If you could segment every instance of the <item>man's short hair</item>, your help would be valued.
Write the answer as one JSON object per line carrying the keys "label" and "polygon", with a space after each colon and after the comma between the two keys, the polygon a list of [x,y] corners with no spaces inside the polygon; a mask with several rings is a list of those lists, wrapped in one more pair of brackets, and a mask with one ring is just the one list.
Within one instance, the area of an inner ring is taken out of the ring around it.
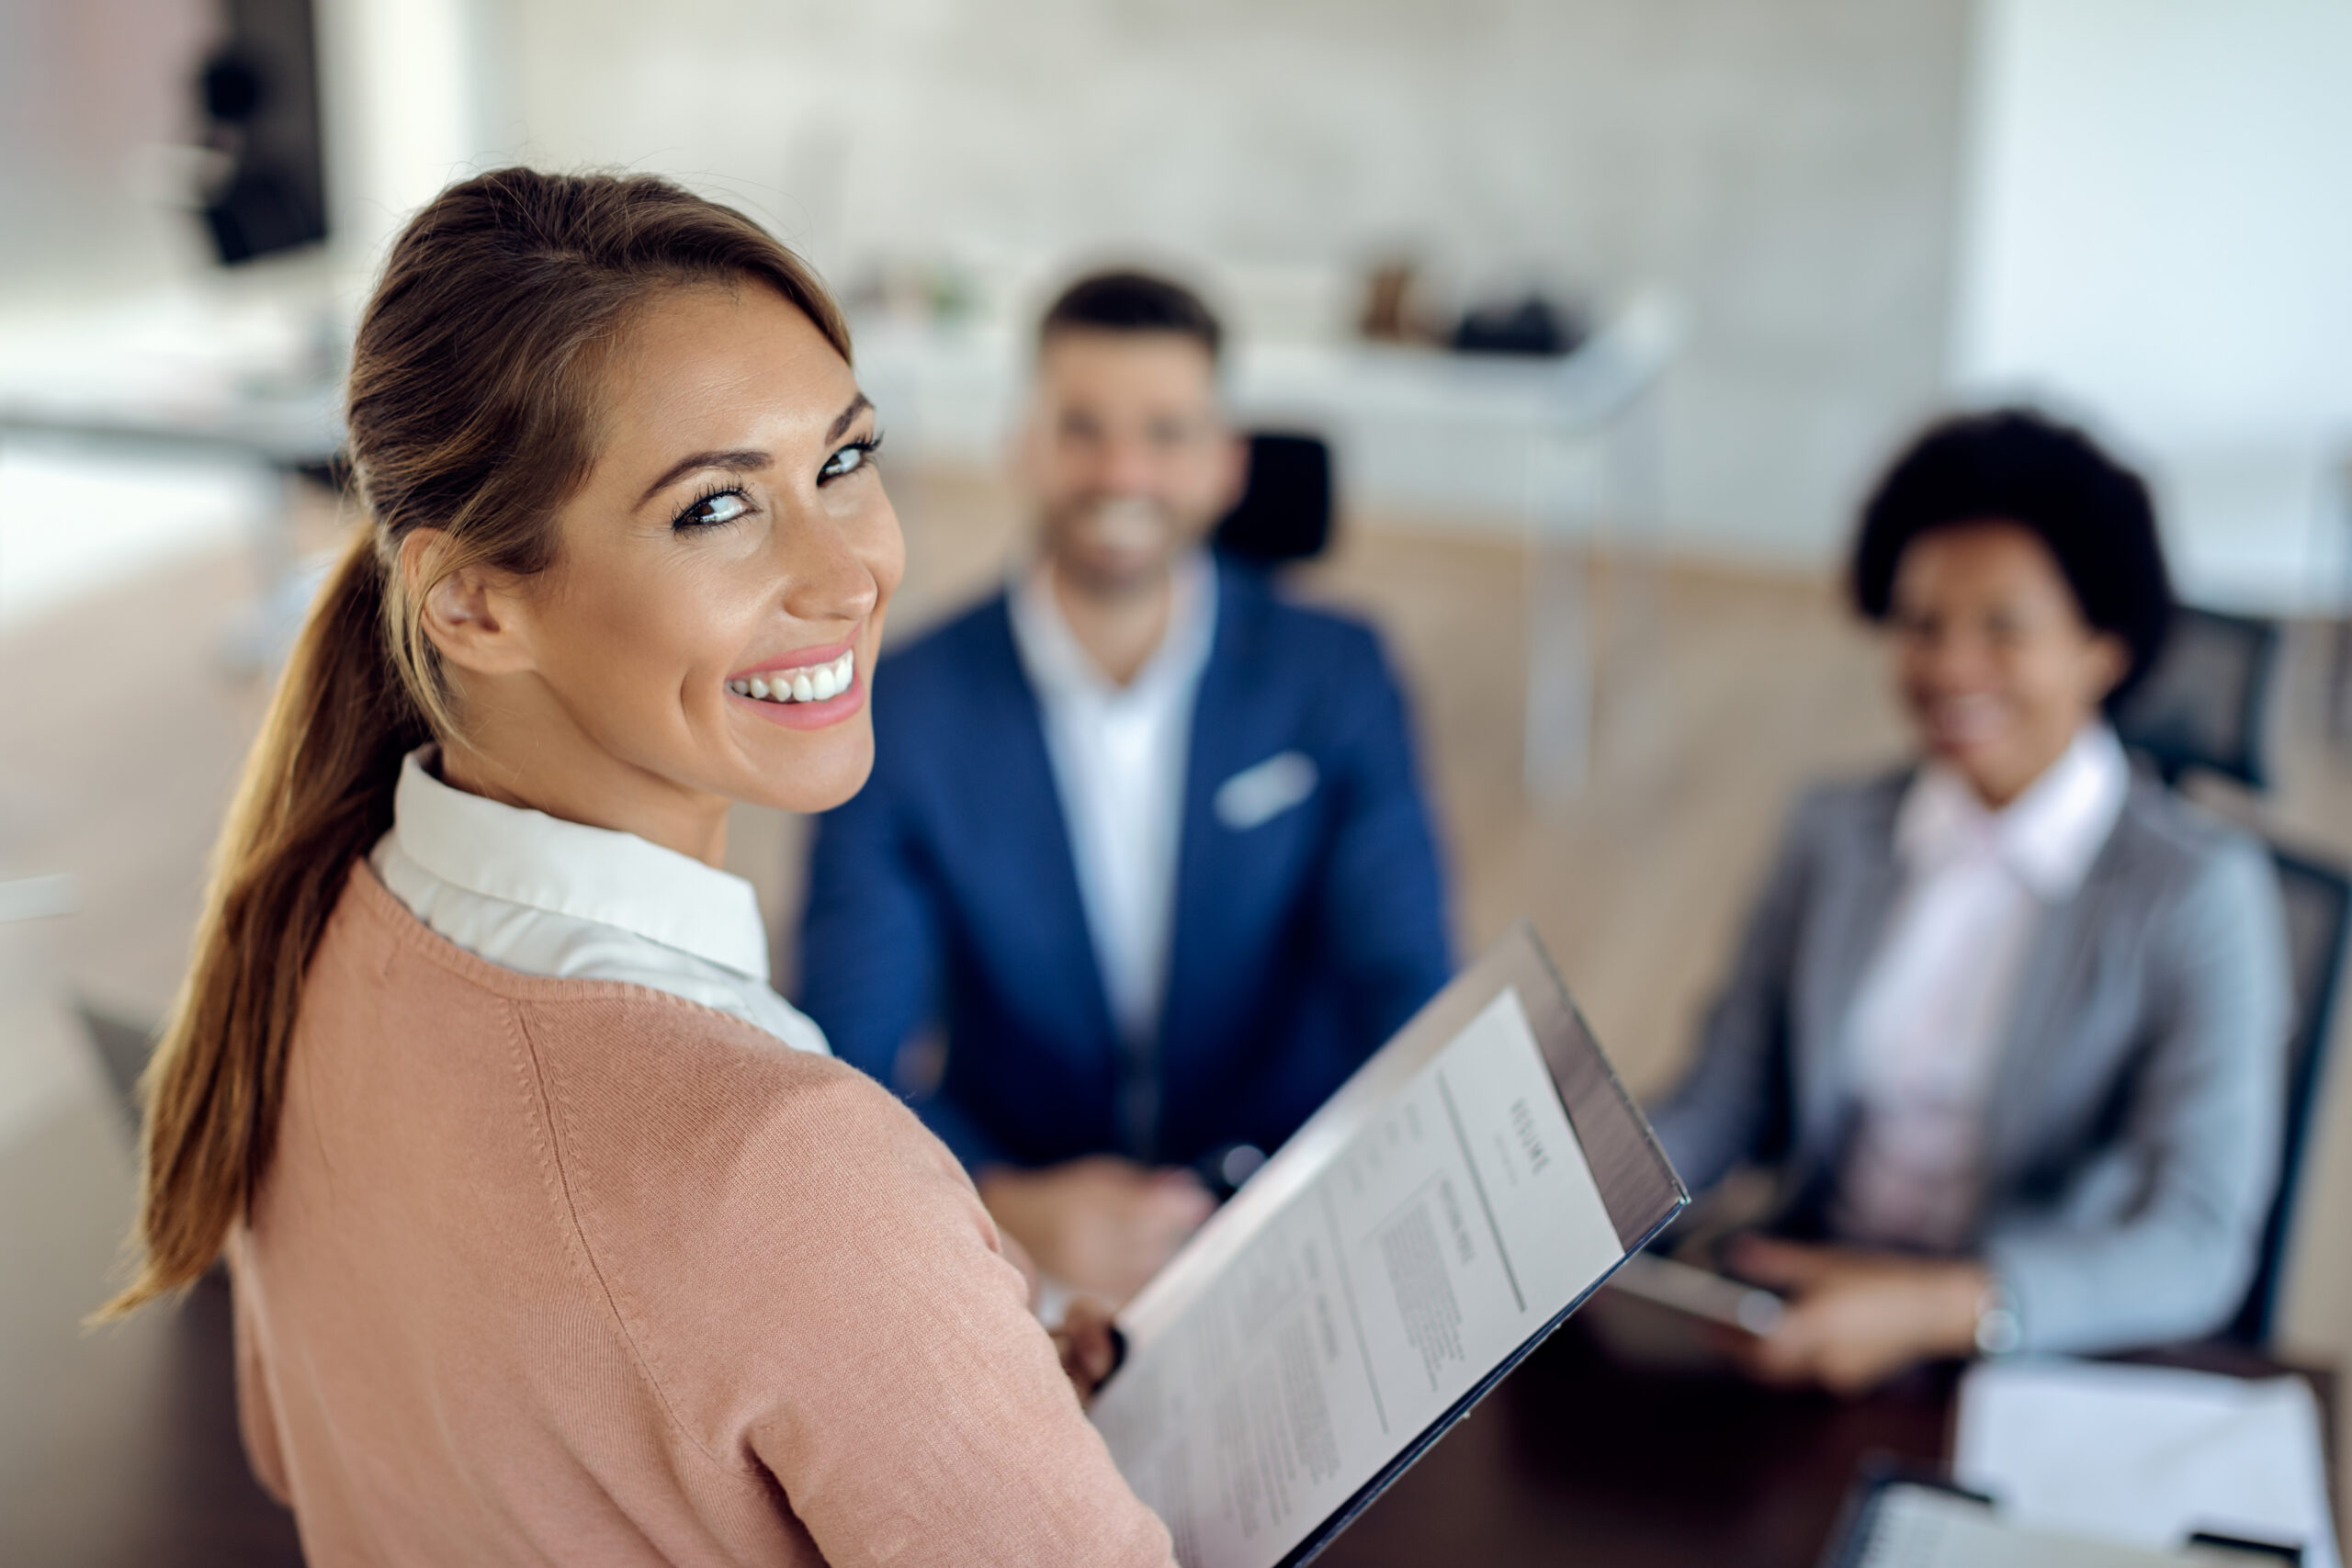
{"label": "man's short hair", "polygon": [[2129,650],[2130,668],[2106,702],[2109,709],[2147,673],[2164,640],[2173,600],[2152,500],[2145,482],[2082,432],[2029,409],[2008,408],[1951,418],[1928,428],[1892,465],[1865,505],[1849,570],[1854,603],[1874,623],[1889,617],[1899,559],[1916,539],[1939,528],[1990,520],[2016,523],[2037,536],[2054,558],[2090,627],[2116,636]]}
{"label": "man's short hair", "polygon": [[1214,363],[1220,355],[1223,333],[1219,321],[1196,293],[1171,279],[1141,271],[1122,269],[1092,273],[1069,285],[1046,311],[1039,327],[1038,344],[1041,351],[1057,332],[1076,330],[1139,333],[1172,333],[1198,341]]}

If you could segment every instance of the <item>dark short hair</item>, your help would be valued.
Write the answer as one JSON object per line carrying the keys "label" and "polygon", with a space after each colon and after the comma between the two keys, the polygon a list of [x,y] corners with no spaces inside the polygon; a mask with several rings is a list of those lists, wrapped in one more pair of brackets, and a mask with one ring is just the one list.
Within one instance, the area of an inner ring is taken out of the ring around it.
{"label": "dark short hair", "polygon": [[2011,408],[1954,417],[1933,425],[1913,442],[1882,478],[1864,507],[1850,567],[1850,589],[1860,614],[1876,623],[1888,617],[1899,559],[1917,537],[1943,527],[1995,520],[2016,524],[2037,535],[2054,558],[2088,626],[2119,637],[2130,652],[2128,671],[2107,700],[2110,707],[2145,674],[2162,645],[2174,601],[2149,491],[2140,476],[2110,457],[2083,432],[2027,409]]}
{"label": "dark short hair", "polygon": [[1041,320],[1038,337],[1040,350],[1058,331],[1085,330],[1122,333],[1174,333],[1200,342],[1214,363],[1221,353],[1223,330],[1216,317],[1196,293],[1178,282],[1143,271],[1124,269],[1093,273],[1069,284],[1053,302]]}

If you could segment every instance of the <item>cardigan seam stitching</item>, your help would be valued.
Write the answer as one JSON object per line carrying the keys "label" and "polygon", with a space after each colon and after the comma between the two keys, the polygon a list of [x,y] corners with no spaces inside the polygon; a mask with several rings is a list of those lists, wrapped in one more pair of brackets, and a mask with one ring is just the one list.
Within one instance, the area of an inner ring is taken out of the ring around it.
{"label": "cardigan seam stitching", "polygon": [[547,1082],[547,1074],[519,999],[507,998],[506,1013],[547,1133],[547,1160],[553,1166],[552,1182],[570,1231],[605,1306],[628,1350],[630,1364],[654,1396],[669,1423],[694,1451],[725,1474],[739,1479],[755,1478],[760,1471],[740,1467],[711,1452],[683,1419],[652,1367],[644,1348],[616,1298],[613,1280],[588,1235],[573,1175],[563,1156],[553,1096]]}

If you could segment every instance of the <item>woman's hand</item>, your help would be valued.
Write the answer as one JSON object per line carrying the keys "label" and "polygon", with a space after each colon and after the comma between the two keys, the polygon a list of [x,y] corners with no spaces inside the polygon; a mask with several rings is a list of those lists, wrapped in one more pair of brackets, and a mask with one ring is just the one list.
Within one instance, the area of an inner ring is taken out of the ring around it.
{"label": "woman's hand", "polygon": [[1977,1316],[1991,1279],[1982,1265],[1971,1260],[1927,1259],[1747,1236],[1734,1242],[1726,1261],[1736,1275],[1787,1295],[1790,1306],[1780,1326],[1765,1337],[1743,1337],[1729,1348],[1749,1372],[1759,1380],[1783,1385],[1815,1383],[1844,1395],[1864,1393],[1921,1360],[1968,1354],[1974,1348]]}
{"label": "woman's hand", "polygon": [[1158,1271],[1216,1206],[1194,1174],[1181,1168],[1156,1169],[1113,1156],[1097,1156],[1031,1171],[999,1166],[983,1172],[978,1184],[981,1198],[1002,1231],[1018,1239],[1045,1274],[1069,1287],[1123,1304]]}
{"label": "woman's hand", "polygon": [[1069,1302],[1061,1325],[1050,1331],[1065,1371],[1083,1404],[1090,1403],[1102,1383],[1116,1370],[1124,1355],[1124,1344],[1110,1310],[1091,1298],[1075,1297]]}

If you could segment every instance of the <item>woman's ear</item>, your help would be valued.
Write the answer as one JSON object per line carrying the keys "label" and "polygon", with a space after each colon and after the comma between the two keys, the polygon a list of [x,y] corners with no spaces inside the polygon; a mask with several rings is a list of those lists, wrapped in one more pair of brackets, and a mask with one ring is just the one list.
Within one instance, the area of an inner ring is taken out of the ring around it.
{"label": "woman's ear", "polygon": [[2120,637],[2111,633],[2101,632],[2093,637],[2087,659],[2086,674],[2089,705],[2094,708],[2100,706],[2129,672],[2132,661],[2131,650]]}
{"label": "woman's ear", "polygon": [[[422,623],[424,633],[443,659],[458,667],[484,675],[516,673],[535,668],[528,634],[529,618],[512,575],[480,564],[469,564],[431,582],[424,594]],[[447,538],[438,529],[411,529],[401,544],[400,566],[413,592],[433,571],[433,555]]]}

